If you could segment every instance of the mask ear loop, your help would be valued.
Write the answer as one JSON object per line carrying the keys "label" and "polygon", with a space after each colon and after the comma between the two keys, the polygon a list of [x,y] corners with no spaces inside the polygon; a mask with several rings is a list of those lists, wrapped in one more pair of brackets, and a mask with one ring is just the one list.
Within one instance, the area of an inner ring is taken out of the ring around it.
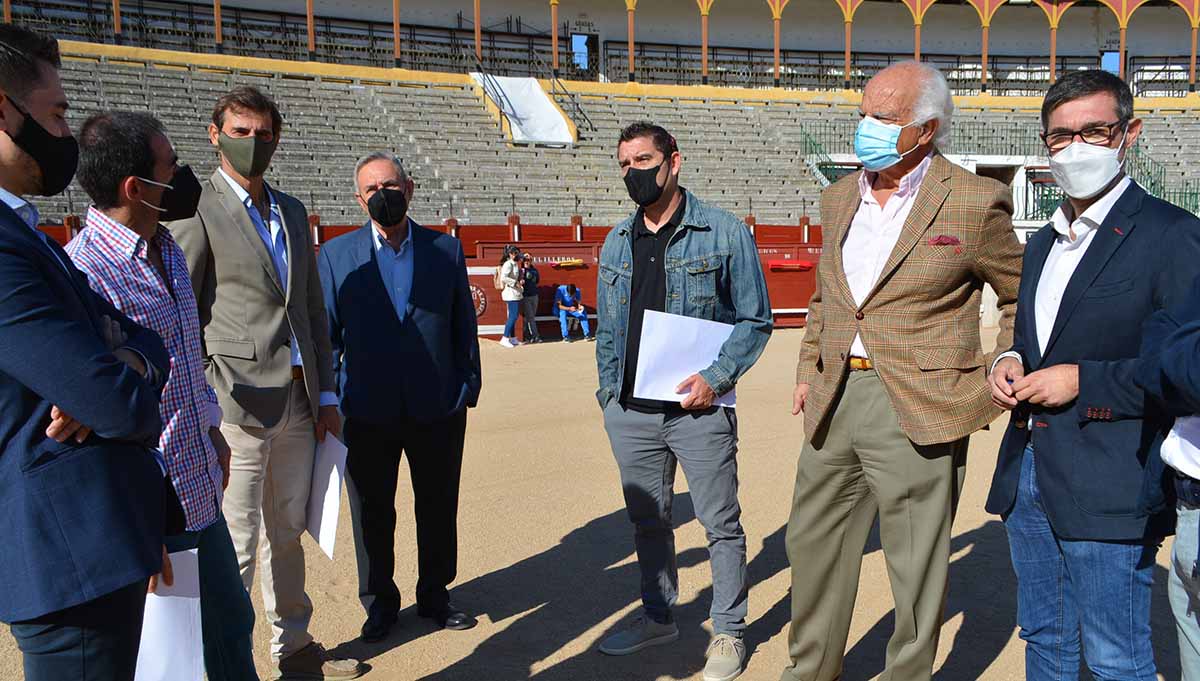
{"label": "mask ear loop", "polygon": [[[919,139],[916,144],[906,152],[900,153],[901,158],[906,157],[914,151],[921,146]],[[900,127],[902,129],[916,125],[923,125],[930,121],[923,121],[919,123],[915,121]]]}

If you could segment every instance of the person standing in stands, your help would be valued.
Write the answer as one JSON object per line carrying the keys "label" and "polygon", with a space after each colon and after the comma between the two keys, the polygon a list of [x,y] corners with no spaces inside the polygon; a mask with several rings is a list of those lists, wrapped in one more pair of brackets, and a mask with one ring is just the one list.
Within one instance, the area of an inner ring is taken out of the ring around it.
{"label": "person standing in stands", "polygon": [[[706,203],[678,184],[683,161],[674,138],[661,126],[638,122],[621,131],[616,154],[629,196],[639,208],[609,232],[599,256],[597,358],[599,381],[597,397],[620,473],[627,511],[633,524],[644,610],[630,627],[603,640],[599,651],[612,655],[625,655],[678,640],[679,632],[671,611],[679,591],[671,512],[676,465],[683,466],[695,512],[707,534],[713,582],[711,612],[714,635],[706,651],[705,681],[728,681],[741,674],[745,659],[744,633],[747,610],[746,537],[740,521],[737,469],[737,418],[734,409],[713,405],[717,397],[729,392],[759,358],[774,327],[765,280],[754,239],[745,224],[732,214]],[[734,328],[714,362],[678,385],[679,403],[644,400],[633,396],[644,312],[656,311],[731,324]]]}
{"label": "person standing in stands", "polygon": [[460,241],[417,224],[408,214],[414,186],[396,155],[377,151],[358,160],[355,169],[356,198],[369,220],[360,230],[324,244],[320,254],[321,281],[330,323],[335,373],[346,420],[347,466],[357,553],[360,598],[368,616],[361,631],[364,642],[383,640],[399,617],[400,593],[394,581],[395,500],[401,454],[407,455],[414,493],[418,552],[417,613],[445,629],[464,630],[476,626],[475,618],[451,604],[447,587],[456,578],[458,496],[468,409],[477,405],[481,382],[476,316]]}
{"label": "person standing in stands", "polygon": [[502,299],[505,303],[507,316],[503,334],[499,345],[508,348],[513,348],[521,344],[516,337],[516,327],[518,320],[523,293],[522,280],[520,270],[521,251],[514,245],[507,245],[504,249],[503,256],[496,277],[502,292]]}
{"label": "person standing in stands", "polygon": [[524,322],[524,343],[540,343],[541,339],[536,320],[539,302],[539,296],[538,287],[540,283],[540,274],[534,263],[533,255],[527,252],[522,255],[523,265],[522,271],[523,287],[523,297],[521,303],[521,311]]}
{"label": "person standing in stands", "polygon": [[170,476],[185,513],[185,532],[164,538],[169,553],[198,549],[205,670],[210,681],[257,681],[252,649],[254,610],[240,577],[237,556],[219,504],[229,479],[230,451],[220,431],[222,415],[215,393],[205,379],[197,310],[184,255],[160,221],[184,219],[194,216],[202,188],[189,167],[177,165],[177,156],[159,121],[148,114],[117,111],[95,115],[85,122],[79,134],[81,153],[78,181],[92,199],[84,228],[66,249],[93,289],[129,317],[157,333],[166,342],[172,368],[159,404],[164,428],[159,442]]}
{"label": "person standing in stands", "polygon": [[305,590],[305,563],[302,543],[316,444],[340,430],[327,321],[306,209],[298,200],[265,182],[264,176],[279,141],[283,120],[274,102],[254,87],[242,86],[220,97],[214,107],[208,137],[221,158],[219,167],[205,183],[196,216],[168,226],[186,257],[198,310],[208,382],[215,389],[224,419],[220,429],[232,451],[230,481],[222,506],[235,545],[244,586],[250,591],[256,567],[260,536],[265,537],[262,589],[266,616],[272,627],[271,655],[282,678],[351,679],[362,673],[356,660],[333,660],[308,631],[313,606]]}
{"label": "person standing in stands", "polygon": [[575,342],[570,333],[570,319],[576,319],[581,326],[585,340],[590,341],[596,340],[591,333],[587,312],[581,301],[582,293],[575,284],[565,284],[557,287],[555,294],[555,307],[559,319],[562,339],[566,342]]}
{"label": "person standing in stands", "polygon": [[[1127,176],[1122,167],[1142,132],[1130,87],[1111,72],[1094,70],[1065,72],[1047,91],[1041,110],[1042,135],[1054,179],[1067,196],[1046,225],[1027,240],[1015,338],[1009,351],[1001,354],[990,372],[993,400],[1012,413],[1001,447],[986,508],[1003,518],[1017,580],[1018,627],[1026,646],[1026,678],[1035,681],[1074,676],[1082,658],[1096,680],[1153,681],[1156,677],[1150,610],[1157,547],[1174,530],[1173,477],[1162,458],[1189,470],[1178,450],[1162,443],[1172,425],[1172,412],[1138,381],[1142,349],[1156,333],[1143,334],[1143,325],[1156,313],[1188,302],[1191,284],[1200,272],[1200,221],[1191,213],[1152,196]],[[1179,537],[1184,546],[1196,540],[1195,524],[1189,537]]]}
{"label": "person standing in stands", "polygon": [[988,284],[996,291],[1000,313],[999,348],[1011,341],[1021,263],[1021,247],[1011,227],[1012,202],[1009,188],[950,163],[938,150],[950,139],[954,102],[942,73],[925,64],[903,61],[876,74],[864,89],[854,147],[864,168],[827,188],[820,199],[828,246],[822,253],[797,368],[791,413],[804,416],[806,441],[800,453],[786,541],[792,576],[789,663],[780,681],[831,681],[840,678],[865,545],[876,519],[897,610],[883,677],[897,681],[928,681],[931,677],[946,599],[952,524],[964,479],[969,437],[1000,415],[988,395],[987,366],[979,331],[982,290]]}
{"label": "person standing in stands", "polygon": [[31,681],[133,681],[138,653],[148,578],[169,568],[163,545],[165,511],[164,472],[154,453],[162,427],[158,399],[172,365],[161,340],[90,290],[64,250],[38,230],[39,211],[22,196],[56,196],[66,188],[77,171],[78,147],[66,121],[68,101],[59,79],[60,57],[56,39],[7,23],[0,27],[0,286],[0,498],[0,575],[0,621],[7,622],[23,656],[24,679]]}

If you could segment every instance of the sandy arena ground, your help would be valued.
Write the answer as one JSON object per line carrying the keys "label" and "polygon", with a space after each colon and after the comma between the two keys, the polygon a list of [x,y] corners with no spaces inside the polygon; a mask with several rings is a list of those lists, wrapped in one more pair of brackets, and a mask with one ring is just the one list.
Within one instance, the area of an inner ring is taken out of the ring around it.
{"label": "sandy arena ground", "polygon": [[[676,617],[682,630],[680,642],[623,658],[604,657],[595,650],[603,636],[628,622],[640,605],[631,527],[624,512],[617,472],[593,394],[596,384],[593,344],[546,344],[506,350],[487,340],[482,349],[485,378],[483,398],[469,420],[461,496],[459,578],[451,594],[456,604],[479,616],[479,626],[467,632],[440,631],[416,615],[412,600],[417,573],[411,491],[403,474],[398,499],[397,582],[406,601],[399,625],[385,642],[368,646],[356,640],[364,615],[359,605],[348,507],[343,503],[335,562],[328,560],[307,537],[309,592],[316,608],[311,630],[328,648],[371,665],[365,678],[374,681],[605,681],[701,680],[711,583],[703,530],[693,516],[684,478],[679,474],[675,509],[681,585]],[[795,359],[803,331],[777,331],[760,361],[739,387],[741,500],[749,550],[750,600],[747,681],[775,681],[786,660],[789,572],[783,541],[803,423],[789,413]],[[1002,524],[982,510],[1001,434],[997,427],[972,437],[967,481],[954,533],[950,594],[934,677],[943,681],[1023,679],[1023,645],[1015,633],[1015,586]],[[843,677],[848,681],[869,679],[880,673],[893,620],[890,588],[877,536],[868,542]],[[1153,607],[1156,650],[1162,679],[1179,679],[1177,641],[1165,591],[1168,542],[1160,552]],[[22,679],[20,656],[12,637],[0,636],[0,679]],[[268,627],[261,621],[261,597],[256,586],[253,596],[258,615],[255,643],[260,674],[268,678]]]}

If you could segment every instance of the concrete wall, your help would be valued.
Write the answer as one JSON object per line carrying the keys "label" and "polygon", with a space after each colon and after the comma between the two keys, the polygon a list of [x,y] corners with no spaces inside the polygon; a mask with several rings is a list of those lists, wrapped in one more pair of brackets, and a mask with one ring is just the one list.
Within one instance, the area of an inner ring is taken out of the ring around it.
{"label": "concrete wall", "polygon": [[[841,14],[833,0],[793,0],[784,11],[782,41],[786,49],[843,50],[843,26]],[[769,8],[763,0],[717,0],[710,15],[711,45],[771,48],[772,30]],[[855,17],[853,46],[858,50],[906,53],[913,49],[912,18],[900,2],[867,2],[861,6]],[[1185,14],[1177,7],[1144,7],[1135,13],[1128,33],[1131,55],[1188,55],[1190,47],[1190,32]],[[1005,6],[996,14],[991,31],[991,54],[1047,56],[1050,35],[1045,15],[1033,4]],[[977,13],[967,5],[934,5],[927,13],[922,31],[923,52],[967,55],[980,53],[980,28]],[[637,14],[637,39],[652,42],[700,44],[700,19],[694,0],[641,0]],[[1066,12],[1059,34],[1059,54],[1095,56],[1104,50],[1117,50],[1118,26],[1111,12],[1103,7],[1074,7]],[[562,0],[559,7],[560,19],[583,32],[598,33],[603,41],[626,39],[626,14],[619,0],[592,1]],[[481,0],[484,26],[500,25],[509,17],[521,17],[527,31],[550,30],[549,6],[546,0]],[[469,21],[474,13],[471,0],[401,0],[402,22],[440,26],[454,26],[459,12]],[[316,14],[387,22],[391,19],[390,3],[379,0],[315,0]],[[303,0],[225,0],[223,5],[304,13]]]}

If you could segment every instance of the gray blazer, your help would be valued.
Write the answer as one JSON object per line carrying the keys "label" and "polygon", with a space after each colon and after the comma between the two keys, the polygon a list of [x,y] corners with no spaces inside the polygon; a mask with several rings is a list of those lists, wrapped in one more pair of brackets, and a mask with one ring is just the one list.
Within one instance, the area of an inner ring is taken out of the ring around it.
{"label": "gray blazer", "polygon": [[288,249],[288,282],[280,282],[270,256],[243,204],[218,171],[205,181],[196,217],[167,225],[186,256],[198,307],[207,378],[217,394],[226,422],[250,427],[271,427],[279,423],[286,409],[291,381],[291,336],[300,344],[306,390],[315,416],[321,391],[335,391],[331,360],[330,336],[306,209],[300,201],[271,187],[282,214]]}

